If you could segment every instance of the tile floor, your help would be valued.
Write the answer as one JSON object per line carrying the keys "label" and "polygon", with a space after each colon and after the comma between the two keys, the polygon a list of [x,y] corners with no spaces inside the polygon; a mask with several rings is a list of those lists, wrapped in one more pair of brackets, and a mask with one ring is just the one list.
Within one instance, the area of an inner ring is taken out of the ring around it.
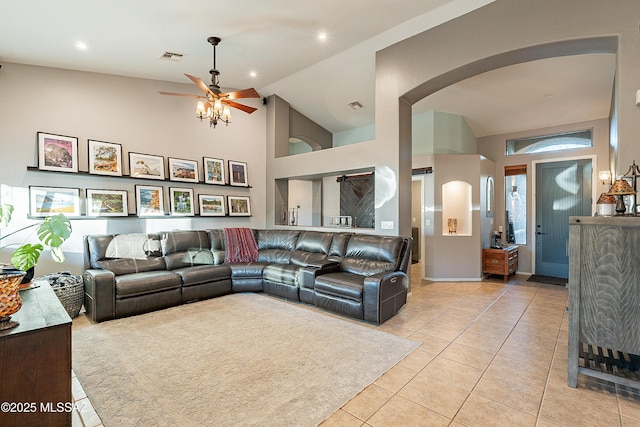
{"label": "tile floor", "polygon": [[[421,346],[322,423],[322,427],[339,426],[389,427],[402,426],[527,426],[640,427],[640,390],[580,376],[578,389],[567,387],[567,316],[565,310],[568,292],[564,287],[526,282],[527,276],[511,276],[507,284],[498,278],[475,282],[429,282],[420,280],[420,263],[412,265],[412,295],[399,314],[378,328],[397,335],[422,342]],[[82,411],[73,413],[73,427],[98,427],[103,425],[75,376],[73,382],[73,396]],[[73,323],[87,320],[81,317]]]}
{"label": "tile floor", "polygon": [[368,427],[409,426],[553,426],[582,427],[640,426],[640,390],[616,385],[612,383],[580,376],[577,389],[567,386],[567,289],[561,286],[545,285],[525,281],[529,276],[511,276],[507,284],[499,278],[475,282],[429,282],[420,280],[419,265],[415,263],[412,267],[412,295],[399,313],[379,328],[388,332],[422,342],[421,346],[327,419],[321,426],[364,426]]}

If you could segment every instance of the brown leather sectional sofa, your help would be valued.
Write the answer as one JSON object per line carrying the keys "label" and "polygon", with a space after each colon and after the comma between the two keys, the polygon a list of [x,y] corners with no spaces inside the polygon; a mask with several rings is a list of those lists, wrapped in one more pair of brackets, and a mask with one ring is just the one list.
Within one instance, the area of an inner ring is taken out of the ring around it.
{"label": "brown leather sectional sofa", "polygon": [[409,281],[407,271],[410,261],[411,239],[407,238],[350,233],[295,230],[252,230],[260,253],[256,262],[225,264],[224,230],[184,230],[148,234],[90,235],[84,237],[85,273],[85,308],[89,318],[97,322],[139,314],[181,304],[238,292],[263,292],[290,300],[312,304],[327,310],[376,324],[382,323],[394,315],[406,302]]}

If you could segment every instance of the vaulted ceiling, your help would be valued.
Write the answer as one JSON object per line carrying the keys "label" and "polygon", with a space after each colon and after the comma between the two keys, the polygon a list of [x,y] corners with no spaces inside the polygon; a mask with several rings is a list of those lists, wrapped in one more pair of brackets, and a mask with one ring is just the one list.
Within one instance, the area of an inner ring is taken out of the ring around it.
{"label": "vaulted ceiling", "polygon": [[[244,0],[240,2],[148,0],[113,0],[102,2],[84,0],[22,1],[0,0],[0,63],[11,62],[153,79],[189,83],[183,73],[193,74],[208,82],[212,59],[212,47],[206,40],[210,35],[223,38],[217,49],[217,65],[223,90],[255,87],[262,96],[277,94],[306,116],[333,132],[341,131],[374,123],[375,51],[485,5],[493,0],[327,0],[312,2],[281,0]],[[414,106],[414,112],[433,110],[461,114],[478,137],[607,117],[610,106],[615,68],[615,55],[598,54],[548,59],[505,68],[466,80],[430,96]],[[180,60],[161,58],[165,52],[183,55]],[[357,100],[365,107],[356,111],[347,105]],[[46,81],[32,82],[46,90]],[[86,50],[76,48],[77,42],[86,43]]]}

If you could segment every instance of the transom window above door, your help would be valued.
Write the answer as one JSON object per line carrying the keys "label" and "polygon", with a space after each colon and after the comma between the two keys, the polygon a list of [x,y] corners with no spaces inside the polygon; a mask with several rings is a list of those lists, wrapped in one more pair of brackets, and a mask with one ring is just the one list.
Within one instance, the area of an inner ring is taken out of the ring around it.
{"label": "transom window above door", "polygon": [[592,134],[592,128],[586,130],[576,131],[557,134],[507,140],[506,143],[506,155],[529,154],[585,148],[593,147]]}

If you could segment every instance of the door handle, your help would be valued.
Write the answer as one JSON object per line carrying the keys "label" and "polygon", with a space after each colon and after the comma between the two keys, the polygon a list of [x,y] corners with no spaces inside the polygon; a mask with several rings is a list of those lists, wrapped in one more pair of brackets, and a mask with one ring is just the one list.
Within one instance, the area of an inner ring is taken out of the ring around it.
{"label": "door handle", "polygon": [[539,231],[535,233],[538,235],[542,235],[547,234],[543,232],[539,232]]}

